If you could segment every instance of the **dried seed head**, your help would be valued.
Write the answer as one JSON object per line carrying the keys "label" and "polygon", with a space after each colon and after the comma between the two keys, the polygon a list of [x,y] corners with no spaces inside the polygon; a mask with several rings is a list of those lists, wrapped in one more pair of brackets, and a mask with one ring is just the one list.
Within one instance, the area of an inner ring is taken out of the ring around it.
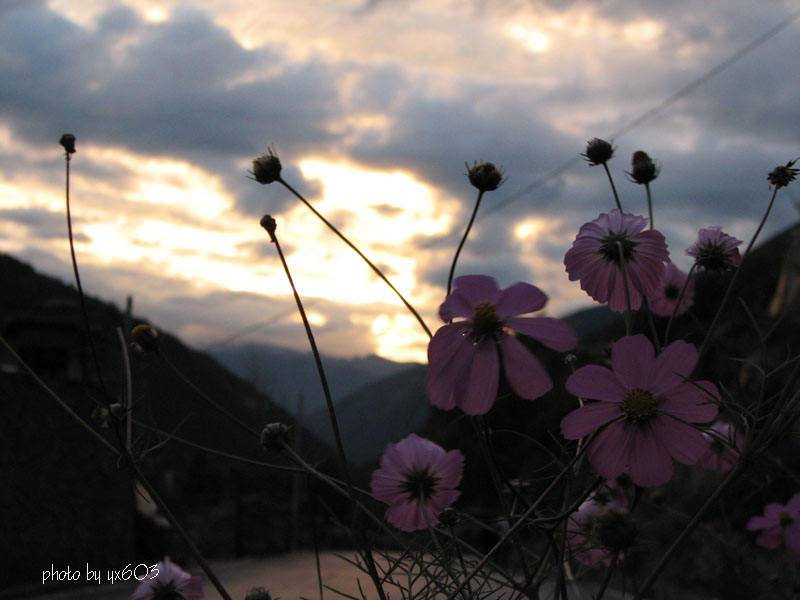
{"label": "dried seed head", "polygon": [[280,160],[275,152],[273,148],[269,148],[268,153],[257,158],[253,162],[253,175],[256,181],[263,184],[268,184],[280,179],[280,175],[282,167]]}
{"label": "dried seed head", "polygon": [[621,551],[631,547],[635,541],[638,531],[635,523],[628,511],[615,509],[611,509],[598,515],[595,519],[593,532],[601,546],[613,551]]}
{"label": "dried seed head", "polygon": [[470,183],[480,191],[484,192],[496,190],[502,182],[502,168],[497,168],[492,162],[474,162],[472,167],[465,163],[467,167],[467,175]]}
{"label": "dried seed head", "polygon": [[799,160],[795,159],[782,166],[778,166],[770,172],[767,178],[768,179],[770,188],[774,185],[778,188],[785,187],[794,180],[797,174],[800,170],[791,167]]}
{"label": "dried seed head", "polygon": [[[245,600],[273,600],[273,599],[269,592],[262,587],[254,587],[249,591],[245,597]],[[275,598],[274,600],[279,600],[279,598]]]}
{"label": "dried seed head", "polygon": [[275,237],[275,233],[277,225],[275,219],[270,215],[264,215],[260,221],[261,226],[267,231],[272,241],[274,241]]}
{"label": "dried seed head", "polygon": [[598,138],[594,138],[587,142],[586,151],[582,156],[593,166],[604,164],[614,156],[615,149],[610,142]]}

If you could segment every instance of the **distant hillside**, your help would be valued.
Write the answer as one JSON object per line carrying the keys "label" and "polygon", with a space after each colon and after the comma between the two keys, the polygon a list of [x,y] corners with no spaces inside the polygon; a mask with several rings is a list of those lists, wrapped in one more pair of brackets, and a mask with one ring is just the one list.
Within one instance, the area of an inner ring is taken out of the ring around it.
{"label": "distant hillside", "polygon": [[[303,352],[262,344],[244,344],[242,345],[221,347],[208,351],[224,366],[265,393],[289,412],[296,414],[298,395],[302,395],[304,414],[309,415],[325,407],[325,402],[315,362],[310,352]],[[408,369],[413,363],[399,363],[374,356],[343,358],[323,356],[322,361],[333,399],[337,402],[364,386]]]}
{"label": "distant hillside", "polygon": [[[364,386],[339,401],[336,406],[337,417],[348,459],[358,466],[377,460],[389,442],[396,442],[409,434],[417,431],[425,424],[431,413],[431,407],[425,394],[424,387],[427,365],[415,365],[401,372]],[[304,424],[322,440],[332,445],[333,437],[329,414],[325,407],[309,415]]]}

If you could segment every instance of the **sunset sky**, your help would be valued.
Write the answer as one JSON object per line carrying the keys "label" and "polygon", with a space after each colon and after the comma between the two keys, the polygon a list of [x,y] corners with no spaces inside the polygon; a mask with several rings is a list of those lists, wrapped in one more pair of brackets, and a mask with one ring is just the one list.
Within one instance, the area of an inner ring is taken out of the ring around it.
{"label": "sunset sky", "polygon": [[[477,195],[464,175],[466,162],[487,160],[502,166],[507,179],[498,191],[487,193],[456,272],[492,274],[503,287],[524,279],[550,296],[547,313],[559,317],[593,302],[564,272],[563,258],[582,224],[615,207],[603,172],[578,158],[590,137],[613,138],[618,156],[610,163],[626,212],[647,215],[643,188],[625,180],[633,150],[645,149],[663,169],[653,185],[656,227],[665,233],[673,261],[686,271],[691,261],[684,253],[701,227],[715,225],[748,242],[770,198],[765,175],[774,167],[800,156],[800,25],[796,2],[735,0],[724,2],[552,1],[466,1],[158,0],[3,0],[0,11],[0,249],[66,281],[72,281],[64,211],[64,154],[57,141],[64,131],[77,135],[71,186],[78,259],[86,292],[122,306],[132,294],[136,314],[202,348],[230,338],[305,349],[305,338],[281,264],[258,220],[267,212],[277,218],[278,234],[323,352],[343,356],[375,354],[400,360],[424,360],[428,338],[394,295],[365,265],[280,184],[263,186],[247,178],[253,159],[274,145],[284,165],[283,176],[350,237],[389,277],[435,330],[451,259]],[[784,229],[800,218],[800,187],[783,189],[761,239]]]}

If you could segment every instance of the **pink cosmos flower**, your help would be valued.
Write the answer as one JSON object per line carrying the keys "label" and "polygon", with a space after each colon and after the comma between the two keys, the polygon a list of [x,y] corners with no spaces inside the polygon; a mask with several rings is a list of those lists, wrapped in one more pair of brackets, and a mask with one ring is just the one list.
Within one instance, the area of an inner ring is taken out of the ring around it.
{"label": "pink cosmos flower", "polygon": [[594,365],[582,367],[567,379],[566,389],[575,396],[599,400],[585,405],[568,414],[561,423],[562,434],[568,439],[579,439],[604,426],[588,447],[588,457],[596,472],[607,479],[613,479],[627,471],[634,483],[644,487],[664,484],[672,477],[672,459],[685,464],[694,464],[708,451],[709,442],[700,431],[689,424],[713,421],[719,409],[710,400],[719,396],[716,386],[708,381],[690,382],[685,380],[697,364],[698,352],[692,345],[682,341],[673,342],[656,358],[652,343],[643,335],[622,337],[612,348],[612,370]]}
{"label": "pink cosmos flower", "polygon": [[189,575],[174,563],[166,556],[163,561],[157,563],[156,567],[142,580],[129,600],[169,600],[180,598],[187,600],[203,600],[202,577]]}
{"label": "pink cosmos flower", "polygon": [[664,274],[659,282],[656,295],[648,297],[650,309],[654,315],[670,317],[675,309],[682,289],[685,283],[686,288],[675,315],[679,316],[686,312],[693,304],[695,283],[693,279],[686,284],[687,274],[679,270],[673,263],[669,262],[665,265]]}
{"label": "pink cosmos flower", "polygon": [[[723,473],[728,471],[739,461],[739,453],[744,440],[742,435],[732,424],[721,421],[717,421],[710,427],[717,435],[713,436],[708,433],[703,434],[709,439],[710,445],[708,452],[699,460],[698,464],[708,469]],[[727,441],[728,443],[723,442],[720,437]]]}
{"label": "pink cosmos flower", "polygon": [[774,503],[767,504],[763,516],[753,517],[748,523],[746,527],[749,531],[762,531],[756,540],[757,545],[773,550],[783,544],[793,561],[800,562],[800,492],[794,495],[785,506]]}
{"label": "pink cosmos flower", "polygon": [[[445,410],[458,406],[467,414],[475,415],[487,413],[495,401],[499,383],[500,351],[506,379],[515,393],[522,398],[536,399],[552,388],[551,379],[538,360],[511,332],[529,335],[550,348],[560,351],[572,349],[577,344],[577,337],[569,326],[557,319],[514,316],[542,310],[548,297],[535,286],[520,282],[502,290],[493,278],[481,274],[456,277],[452,292],[440,307],[439,316],[448,323],[437,330],[429,345],[428,354],[430,366],[426,381],[426,392],[433,405]],[[455,318],[467,319],[451,322]]]}
{"label": "pink cosmos flower", "polygon": [[684,252],[695,259],[695,264],[707,270],[718,271],[729,270],[733,267],[738,267],[741,263],[741,257],[737,247],[743,242],[723,232],[720,226],[714,226],[701,229],[698,234],[698,240]]}
{"label": "pink cosmos flower", "polygon": [[[655,296],[669,256],[664,236],[656,230],[643,230],[647,222],[646,218],[625,213],[615,208],[581,227],[571,249],[565,255],[564,262],[571,281],[580,280],[581,288],[599,303],[608,303],[610,310],[622,312],[628,309],[625,294],[625,280],[627,278],[631,309],[639,309],[643,296]],[[623,275],[623,261],[625,272],[625,279]]]}
{"label": "pink cosmos flower", "polygon": [[373,497],[390,505],[387,511],[388,521],[398,529],[409,532],[438,524],[438,514],[453,504],[460,494],[456,488],[462,477],[464,457],[458,449],[447,452],[431,441],[412,434],[396,444],[389,444],[381,459],[380,468],[372,473],[371,488]]}
{"label": "pink cosmos flower", "polygon": [[610,566],[611,554],[606,548],[598,547],[597,542],[591,542],[592,530],[598,518],[613,512],[627,513],[629,509],[629,502],[622,487],[611,479],[601,488],[591,494],[587,500],[582,503],[577,511],[569,517],[567,528],[567,541],[576,559],[583,564],[590,567]]}

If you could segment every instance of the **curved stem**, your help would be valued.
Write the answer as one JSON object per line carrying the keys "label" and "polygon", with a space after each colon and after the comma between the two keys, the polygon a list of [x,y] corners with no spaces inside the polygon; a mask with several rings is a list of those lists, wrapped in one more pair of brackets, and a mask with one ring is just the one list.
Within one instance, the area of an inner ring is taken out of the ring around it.
{"label": "curved stem", "polygon": [[453,259],[449,273],[447,283],[447,295],[450,294],[452,287],[452,283],[457,262],[461,251],[470,231],[476,217],[483,195],[483,190],[480,190],[470,219],[458,246]]}
{"label": "curved stem", "polygon": [[691,267],[677,300],[669,319],[665,331],[662,349],[667,346],[671,327],[682,301],[691,278],[696,267],[696,263]]}
{"label": "curved stem", "polygon": [[305,198],[283,179],[279,177],[277,180],[300,200],[326,225],[346,244],[362,258],[367,264],[395,293],[400,299],[406,307],[415,317],[430,339],[432,334],[420,315],[413,307],[385,276],[380,269],[376,266],[343,234],[331,223],[320,214]]}
{"label": "curved stem", "polygon": [[[73,271],[79,296],[79,300],[84,323],[92,357],[98,377],[99,384],[105,395],[108,395],[102,374],[98,357],[92,334],[85,301],[85,297],[82,286],[78,268],[74,243],[70,204],[70,166],[71,156],[69,152],[65,152],[66,176],[66,188],[65,192],[66,200],[66,212],[69,244]],[[104,398],[103,402],[108,408],[108,401]]]}
{"label": "curved stem", "polygon": [[653,214],[651,193],[649,183],[648,181],[645,185],[648,206],[649,220],[649,226],[650,230],[654,229],[654,225]]}
{"label": "curved stem", "polygon": [[631,314],[632,310],[631,303],[629,285],[627,274],[625,266],[625,261],[621,242],[616,242],[620,263],[620,268],[623,280],[623,287],[627,309],[624,314],[626,330],[626,336],[630,336],[632,333],[632,323]]}
{"label": "curved stem", "polygon": [[353,513],[353,519],[352,530],[363,551],[363,555],[369,572],[381,600],[386,600],[385,594],[382,588],[372,554],[367,544],[362,538],[361,531],[357,525],[359,511],[351,476],[347,464],[344,449],[333,402],[325,372],[312,330],[299,295],[294,284],[293,279],[276,235],[274,229],[266,228],[272,242],[274,243],[293,293],[297,307],[301,317],[314,358],[320,379],[329,414],[341,470],[345,482]]}
{"label": "curved stem", "polygon": [[619,197],[612,177],[606,163],[602,163],[610,183],[616,204],[618,209],[623,212]]}
{"label": "curved stem", "polygon": [[761,220],[743,255],[739,265],[736,269],[723,298],[713,319],[699,352],[699,358],[702,358],[710,341],[712,334],[718,323],[720,317],[731,295],[732,291],[747,257],[748,257],[753,246],[768,217],[775,200],[779,187],[776,186],[764,215]]}

